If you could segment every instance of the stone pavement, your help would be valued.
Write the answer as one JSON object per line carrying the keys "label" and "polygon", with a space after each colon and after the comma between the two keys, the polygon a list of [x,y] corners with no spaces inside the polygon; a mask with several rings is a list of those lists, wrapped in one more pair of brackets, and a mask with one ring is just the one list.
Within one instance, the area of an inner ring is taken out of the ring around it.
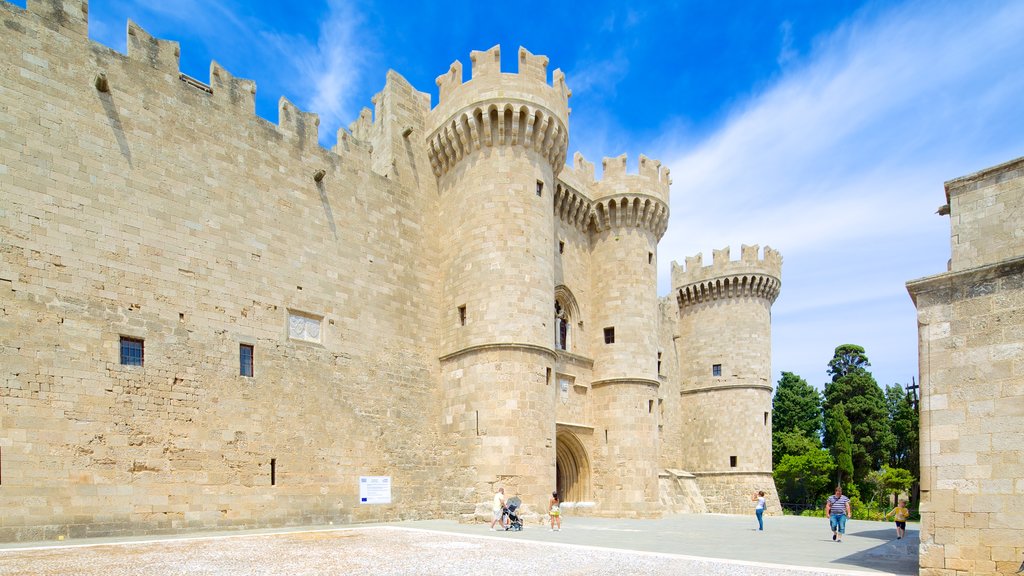
{"label": "stone pavement", "polygon": [[561,532],[550,533],[546,525],[529,524],[523,532],[487,532],[487,525],[465,524],[442,520],[406,522],[394,525],[466,534],[496,534],[507,539],[539,541],[737,561],[874,573],[899,574],[918,574],[919,523],[908,523],[906,539],[896,540],[894,523],[852,520],[847,523],[845,539],[840,543],[832,541],[827,519],[795,516],[765,517],[765,531],[758,533],[754,516],[707,514],[683,514],[652,520],[609,519],[565,516]]}
{"label": "stone pavement", "polygon": [[843,543],[832,542],[826,520],[819,518],[767,517],[765,532],[754,531],[754,516],[706,515],[680,515],[656,520],[635,520],[565,517],[562,530],[554,533],[537,523],[529,523],[523,532],[488,531],[488,523],[463,524],[442,520],[412,521],[387,524],[210,533],[173,537],[112,538],[54,542],[0,544],[0,576],[54,576],[59,575],[106,576],[124,574],[158,576],[175,574],[236,575],[289,574],[465,574],[498,571],[582,575],[657,574],[689,574],[742,576],[828,574],[917,574],[918,526],[908,525],[908,539],[897,541],[892,523],[850,521]]}

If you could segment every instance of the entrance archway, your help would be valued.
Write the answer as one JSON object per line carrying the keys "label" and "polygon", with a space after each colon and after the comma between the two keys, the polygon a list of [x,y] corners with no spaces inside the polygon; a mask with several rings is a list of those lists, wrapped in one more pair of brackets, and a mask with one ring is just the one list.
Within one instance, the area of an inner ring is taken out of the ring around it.
{"label": "entrance archway", "polygon": [[591,501],[590,484],[591,472],[590,463],[585,448],[574,433],[561,429],[556,436],[556,482],[560,500],[564,502],[576,502]]}

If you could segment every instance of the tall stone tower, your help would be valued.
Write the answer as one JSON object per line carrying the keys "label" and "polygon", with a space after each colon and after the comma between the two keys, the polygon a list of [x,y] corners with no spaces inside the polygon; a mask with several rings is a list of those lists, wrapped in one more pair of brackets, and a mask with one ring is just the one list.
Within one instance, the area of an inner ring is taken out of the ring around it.
{"label": "tall stone tower", "polygon": [[771,305],[779,295],[782,257],[777,251],[765,246],[763,259],[759,257],[759,246],[742,246],[740,261],[731,261],[728,248],[714,251],[712,265],[703,267],[702,256],[687,257],[685,269],[673,265],[672,286],[679,305],[680,377],[682,425],[691,440],[683,445],[681,467],[695,474],[710,512],[743,513],[749,511],[751,492],[764,489],[771,509],[779,506],[772,476],[771,445]]}
{"label": "tall stone tower", "polygon": [[[667,226],[669,183],[667,171],[662,171],[659,162],[641,156],[638,175],[626,174],[626,159],[624,155],[603,161],[603,177],[596,187],[592,238],[593,292],[595,330],[591,331],[595,340],[592,345],[594,360],[592,388],[595,425],[605,433],[604,444],[608,453],[607,469],[596,471],[597,482],[603,485],[605,501],[623,513],[644,516],[660,514],[658,495],[658,349],[657,244]],[[611,481],[611,477],[630,477],[632,482]]]}
{"label": "tall stone tower", "polygon": [[455,447],[454,462],[467,470],[478,494],[466,494],[467,501],[477,500],[500,484],[532,506],[543,507],[554,482],[555,445],[554,386],[550,383],[553,360],[554,228],[553,194],[555,180],[566,159],[569,92],[560,71],[553,73],[553,85],[547,85],[547,57],[535,56],[521,47],[518,53],[518,74],[501,74],[499,46],[471,53],[472,79],[463,83],[461,62],[455,61],[447,74],[438,77],[439,103],[429,114],[427,143],[432,167],[438,179],[439,206],[436,227],[441,240],[442,309],[441,362],[444,431]]}

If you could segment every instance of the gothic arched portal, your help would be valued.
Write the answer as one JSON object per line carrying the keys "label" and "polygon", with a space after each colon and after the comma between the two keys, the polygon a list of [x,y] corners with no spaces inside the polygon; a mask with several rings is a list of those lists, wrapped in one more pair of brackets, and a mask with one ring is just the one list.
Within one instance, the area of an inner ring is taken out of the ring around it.
{"label": "gothic arched portal", "polygon": [[557,489],[561,502],[577,502],[590,501],[590,483],[591,473],[590,462],[584,446],[574,433],[564,430],[557,432],[556,441],[556,473]]}

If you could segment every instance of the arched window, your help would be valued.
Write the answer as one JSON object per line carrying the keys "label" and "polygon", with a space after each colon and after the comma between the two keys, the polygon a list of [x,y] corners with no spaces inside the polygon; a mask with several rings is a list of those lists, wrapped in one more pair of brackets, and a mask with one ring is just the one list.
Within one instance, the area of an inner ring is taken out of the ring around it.
{"label": "arched window", "polygon": [[555,304],[555,316],[556,338],[556,348],[560,350],[569,350],[570,319],[567,311],[562,306],[556,299]]}
{"label": "arched window", "polygon": [[581,353],[579,346],[583,341],[583,319],[577,303],[571,291],[565,285],[559,285],[555,287],[554,300],[554,335],[555,349],[570,352]]}

